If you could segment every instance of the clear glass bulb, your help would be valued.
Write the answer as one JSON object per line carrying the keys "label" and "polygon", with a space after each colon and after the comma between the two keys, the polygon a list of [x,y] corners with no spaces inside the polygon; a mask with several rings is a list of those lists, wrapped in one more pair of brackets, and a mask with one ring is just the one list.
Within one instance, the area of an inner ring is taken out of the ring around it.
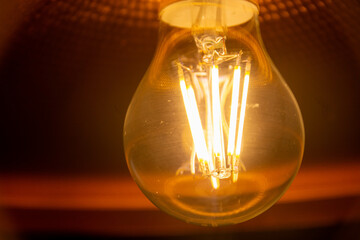
{"label": "clear glass bulb", "polygon": [[125,153],[131,174],[142,191],[155,205],[169,214],[190,223],[215,226],[243,222],[258,215],[274,204],[284,193],[297,173],[301,163],[304,146],[304,130],[301,114],[295,98],[264,49],[258,26],[258,7],[251,1],[240,0],[194,1],[174,1],[160,11],[160,39],[155,56],[147,72],[141,82],[130,104],[125,121],[124,134]]}

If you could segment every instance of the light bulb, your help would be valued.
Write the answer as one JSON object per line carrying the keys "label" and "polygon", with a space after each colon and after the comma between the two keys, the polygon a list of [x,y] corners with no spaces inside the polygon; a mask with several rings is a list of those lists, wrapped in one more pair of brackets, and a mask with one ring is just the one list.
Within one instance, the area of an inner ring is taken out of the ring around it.
{"label": "light bulb", "polygon": [[264,49],[258,25],[258,7],[253,1],[237,0],[189,0],[185,1],[172,1],[160,10],[160,40],[153,60],[134,96],[127,112],[124,130],[124,141],[126,158],[132,176],[142,191],[155,205],[169,214],[189,223],[215,226],[243,222],[256,216],[272,206],[284,193],[297,173],[301,163],[304,146],[304,130],[301,114],[295,98]]}

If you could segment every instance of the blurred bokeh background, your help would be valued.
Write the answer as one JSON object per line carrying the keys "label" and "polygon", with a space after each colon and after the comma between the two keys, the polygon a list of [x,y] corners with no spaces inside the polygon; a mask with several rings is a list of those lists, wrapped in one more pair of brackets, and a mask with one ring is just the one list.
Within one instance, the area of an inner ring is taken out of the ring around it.
{"label": "blurred bokeh background", "polygon": [[127,107],[136,88],[147,68],[155,51],[158,31],[158,7],[160,0],[0,0],[0,136],[1,140],[0,163],[0,239],[58,239],[62,238],[91,239],[241,239],[318,239],[324,237],[331,239],[360,239],[360,68],[360,2],[356,0],[259,0],[261,33],[267,50],[296,97],[302,111],[306,134],[305,151],[302,168],[287,194],[272,208],[261,216],[242,224],[214,229],[189,225],[172,218],[156,209],[139,191],[129,175],[123,151],[122,128]]}

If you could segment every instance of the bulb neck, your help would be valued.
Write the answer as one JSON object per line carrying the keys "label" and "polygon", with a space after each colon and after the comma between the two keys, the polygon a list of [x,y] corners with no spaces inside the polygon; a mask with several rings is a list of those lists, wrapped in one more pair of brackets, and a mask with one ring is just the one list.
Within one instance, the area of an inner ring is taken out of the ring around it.
{"label": "bulb neck", "polygon": [[[251,83],[260,85],[267,84],[272,78],[271,61],[268,57],[263,45],[260,32],[258,18],[258,6],[251,1],[241,0],[210,0],[206,1],[196,0],[184,0],[172,2],[160,11],[160,20],[159,42],[156,53],[156,57],[153,63],[152,74],[160,69],[164,59],[171,59],[171,62],[179,62],[204,71],[214,65],[220,65],[224,63],[232,67],[238,64],[243,64],[251,58],[251,63],[255,71],[258,76],[252,75],[255,80]],[[191,59],[192,63],[187,63]],[[180,57],[185,55],[189,57]]]}

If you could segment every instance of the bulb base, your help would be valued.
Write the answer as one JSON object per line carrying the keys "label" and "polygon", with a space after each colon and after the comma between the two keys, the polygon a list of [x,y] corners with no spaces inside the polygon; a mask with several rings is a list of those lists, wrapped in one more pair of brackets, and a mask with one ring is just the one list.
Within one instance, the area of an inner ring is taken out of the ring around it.
{"label": "bulb base", "polygon": [[[185,0],[161,0],[159,4],[159,12],[160,12],[166,7],[174,3],[178,2],[182,2],[187,1]],[[253,4],[259,9],[259,0],[236,0],[239,1],[245,1],[249,2]],[[201,0],[197,0],[194,1],[200,2],[201,2]],[[195,0],[187,0],[188,1],[193,1]],[[221,2],[223,0],[220,0],[220,4]],[[202,2],[204,2],[203,0]]]}
{"label": "bulb base", "polygon": [[257,17],[259,8],[253,1],[243,0],[227,0],[223,5],[222,1],[198,1],[200,0],[176,1],[172,0],[166,4],[162,2],[160,5],[159,15],[161,20],[162,21],[172,26],[182,28],[212,28],[220,26],[229,27],[240,25],[245,23],[252,19],[256,15]]}

